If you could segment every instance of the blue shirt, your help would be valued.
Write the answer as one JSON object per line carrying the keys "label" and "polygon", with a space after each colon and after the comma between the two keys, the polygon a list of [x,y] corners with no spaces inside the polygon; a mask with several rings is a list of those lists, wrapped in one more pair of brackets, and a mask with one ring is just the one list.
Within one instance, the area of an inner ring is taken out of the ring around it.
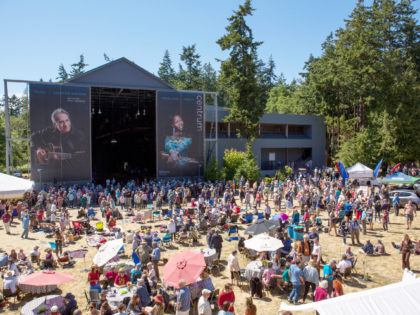
{"label": "blue shirt", "polygon": [[[323,276],[328,280],[333,281],[333,275],[332,277],[333,273],[332,269],[327,263],[324,267],[323,272]],[[331,275],[328,277],[326,277],[326,275]]]}
{"label": "blue shirt", "polygon": [[137,293],[140,297],[141,305],[144,307],[149,305],[151,301],[151,299],[148,293],[148,291],[146,285],[140,285],[136,290],[136,295]]}
{"label": "blue shirt", "polygon": [[395,196],[393,202],[393,204],[398,204],[399,205],[400,204],[400,200],[399,196]]}
{"label": "blue shirt", "polygon": [[303,279],[303,273],[301,269],[297,266],[295,265],[291,265],[290,268],[291,280],[292,284],[297,285],[302,285],[300,278],[301,276]]}
{"label": "blue shirt", "polygon": [[346,203],[345,206],[345,211],[349,211],[352,210],[352,207],[350,203]]}
{"label": "blue shirt", "polygon": [[22,221],[22,226],[25,230],[26,229],[29,227],[29,217],[24,217]]}
{"label": "blue shirt", "polygon": [[153,250],[151,256],[152,260],[159,260],[161,256],[161,252],[159,247],[157,245]]}
{"label": "blue shirt", "polygon": [[190,309],[191,297],[191,293],[189,288],[187,287],[185,287],[181,289],[177,297],[177,303],[181,302],[181,306],[180,311],[183,312],[187,311]]}

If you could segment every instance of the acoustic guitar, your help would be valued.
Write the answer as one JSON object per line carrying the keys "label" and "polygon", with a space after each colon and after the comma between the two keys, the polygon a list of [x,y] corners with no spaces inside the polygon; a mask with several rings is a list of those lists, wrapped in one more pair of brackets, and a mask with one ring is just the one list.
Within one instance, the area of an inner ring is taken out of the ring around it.
{"label": "acoustic guitar", "polygon": [[[70,166],[80,161],[81,157],[85,155],[86,151],[80,151],[73,153],[67,153],[63,152],[62,146],[60,143],[56,143],[48,142],[45,146],[40,148],[45,149],[46,155],[42,157],[37,155],[36,160],[37,165],[52,165],[60,161],[65,161]],[[59,156],[59,159],[54,158]],[[70,164],[70,160],[72,160]]]}

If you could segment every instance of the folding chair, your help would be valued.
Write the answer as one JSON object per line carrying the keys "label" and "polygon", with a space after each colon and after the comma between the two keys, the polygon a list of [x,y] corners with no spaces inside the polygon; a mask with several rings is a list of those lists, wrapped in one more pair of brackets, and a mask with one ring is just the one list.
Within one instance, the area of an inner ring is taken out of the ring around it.
{"label": "folding chair", "polygon": [[96,226],[97,231],[102,231],[103,229],[103,222],[98,222],[97,221]]}
{"label": "folding chair", "polygon": [[169,217],[167,218],[171,218],[173,214],[173,210],[168,210],[167,216]]}
{"label": "folding chair", "polygon": [[95,289],[91,290],[89,290],[89,294],[91,302],[96,301],[100,300],[99,299],[99,290]]}
{"label": "folding chair", "polygon": [[353,263],[352,267],[352,271],[353,271],[357,274],[356,266],[357,262],[357,256],[356,256]]}
{"label": "folding chair", "polygon": [[246,214],[246,223],[252,223],[253,219],[253,215],[251,214]]}
{"label": "folding chair", "polygon": [[237,233],[238,235],[238,226],[236,225],[229,225],[229,227],[227,231],[228,232],[228,236],[232,235],[230,234],[234,234]]}
{"label": "folding chair", "polygon": [[17,291],[14,293],[12,293],[11,289],[3,289],[2,295],[3,293],[3,297],[8,303],[8,298],[14,297],[13,298],[13,304],[12,308],[14,308],[17,295],[18,291]]}
{"label": "folding chair", "polygon": [[163,235],[161,240],[161,244],[164,246],[165,244],[169,244],[171,249],[172,247],[172,237],[171,233],[167,233]]}
{"label": "folding chair", "polygon": [[218,300],[219,292],[220,294],[220,289],[215,289],[212,293],[210,299],[209,303],[210,302],[211,303]]}
{"label": "folding chair", "polygon": [[263,219],[264,215],[263,213],[258,213],[257,219],[259,219],[257,220]]}
{"label": "folding chair", "polygon": [[344,282],[345,278],[346,280],[348,276],[351,276],[352,272],[352,266],[347,266],[349,267],[346,267],[343,274],[337,273],[337,276],[341,278],[343,281]]}
{"label": "folding chair", "polygon": [[204,221],[200,221],[199,230],[203,232],[207,232],[208,228],[207,221],[203,220]]}
{"label": "folding chair", "polygon": [[277,286],[277,278],[270,278],[270,282],[268,284],[264,284],[264,281],[263,284],[264,285],[266,292],[267,292],[274,288],[274,290]]}
{"label": "folding chair", "polygon": [[240,275],[239,272],[235,271],[233,272],[234,280],[235,280],[239,282],[240,284],[240,289],[242,292],[242,286],[244,282],[247,282],[249,285],[249,280],[247,278]]}
{"label": "folding chair", "polygon": [[219,272],[220,274],[220,268],[219,261],[220,260],[217,259],[213,260],[210,266],[208,266],[208,268],[210,271],[216,268],[217,268],[217,269]]}
{"label": "folding chair", "polygon": [[211,221],[210,219],[211,227],[216,227],[217,225],[217,220],[213,219]]}
{"label": "folding chair", "polygon": [[152,217],[153,221],[159,217],[160,217],[160,211],[153,211],[152,213]]}
{"label": "folding chair", "polygon": [[146,222],[146,220],[151,219],[152,219],[152,211],[145,211],[143,215],[144,217],[144,222]]}
{"label": "folding chair", "polygon": [[236,214],[232,214],[231,217],[231,223],[236,223],[238,219],[238,215]]}

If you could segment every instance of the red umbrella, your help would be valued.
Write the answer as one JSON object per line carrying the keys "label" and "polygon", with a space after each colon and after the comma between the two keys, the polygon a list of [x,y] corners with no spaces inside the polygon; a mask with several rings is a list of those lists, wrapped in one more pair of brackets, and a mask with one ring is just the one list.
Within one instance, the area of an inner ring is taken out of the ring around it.
{"label": "red umbrella", "polygon": [[38,286],[57,285],[66,283],[75,280],[71,274],[57,272],[49,270],[47,270],[40,272],[31,274],[23,277],[19,284],[27,285]]}
{"label": "red umbrella", "polygon": [[188,285],[195,282],[205,268],[206,266],[203,253],[190,250],[185,251],[174,255],[162,269],[164,277],[164,283],[175,288],[179,288],[178,284],[179,280],[184,279]]}

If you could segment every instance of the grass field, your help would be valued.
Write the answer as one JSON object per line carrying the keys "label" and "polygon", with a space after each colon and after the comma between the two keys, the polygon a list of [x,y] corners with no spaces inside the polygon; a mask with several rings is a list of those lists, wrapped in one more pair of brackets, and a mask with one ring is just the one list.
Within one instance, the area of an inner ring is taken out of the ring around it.
{"label": "grass field", "polygon": [[[387,252],[387,256],[371,256],[357,255],[360,246],[352,246],[352,250],[358,257],[357,269],[358,273],[344,283],[343,287],[345,294],[369,289],[401,281],[403,272],[401,268],[401,255],[391,246],[391,242],[401,243],[403,235],[407,233],[411,238],[419,238],[419,225],[416,217],[413,223],[413,230],[406,231],[405,217],[401,215],[397,217],[391,215],[388,233],[382,231],[382,224],[378,222],[374,223],[373,231],[369,230],[366,236],[361,235],[360,240],[363,244],[368,237],[374,245],[377,239],[381,239]],[[11,229],[12,235],[6,235],[2,225],[0,229],[1,241],[1,252],[10,253],[11,249],[22,250],[28,255],[35,245],[41,246],[39,240],[52,241],[43,234],[29,233],[30,239],[24,240],[20,238],[21,229],[21,221],[15,219]],[[77,259],[77,263],[73,269],[58,269],[58,271],[72,273],[76,281],[59,286],[57,290],[49,294],[65,294],[69,291],[75,295],[80,309],[85,313],[86,301],[83,290],[88,290],[87,273],[80,271],[84,268],[83,259]],[[254,299],[259,314],[270,315],[277,314],[281,302],[287,300],[287,294],[280,295],[278,290],[272,290],[262,299]],[[323,248],[323,259],[326,261],[332,258],[339,259],[345,248],[341,237],[329,236],[324,233],[320,233],[320,243]],[[230,280],[230,273],[228,272],[226,259],[233,249],[237,247],[237,242],[224,242],[221,259],[221,267],[220,274],[216,269],[211,276],[215,287],[222,289],[223,285]],[[85,247],[89,249],[86,259],[86,267],[90,267],[97,250],[87,246],[86,242],[83,238],[65,249],[72,250],[81,249]],[[245,298],[249,293],[248,287],[244,286],[243,290],[235,286],[234,290],[236,297],[235,309],[237,314],[242,313]],[[9,314],[19,314],[22,307],[30,300],[39,296],[26,295],[23,300],[17,302],[14,309],[10,305],[0,311]],[[189,247],[176,244],[174,248],[170,249],[162,248],[162,258],[169,258],[174,254],[187,249]],[[366,270],[373,282],[366,284],[358,281],[363,271],[363,262],[366,262]],[[420,269],[418,257],[411,256],[410,261],[412,270],[417,273]],[[138,223],[121,224],[125,231],[138,229]],[[238,256],[241,268],[245,268],[249,261],[239,253]],[[199,248],[205,246],[205,234],[201,235],[200,243],[193,247]],[[325,226],[327,217],[325,210],[321,215]],[[239,234],[242,235],[246,226],[239,224],[240,228]],[[70,210],[74,220],[78,210]],[[131,254],[131,244],[126,247],[126,253]],[[227,238],[227,233],[222,233],[223,238]],[[305,301],[310,303],[312,295]],[[352,243],[347,235],[347,243]],[[162,220],[158,223],[168,222]]]}

